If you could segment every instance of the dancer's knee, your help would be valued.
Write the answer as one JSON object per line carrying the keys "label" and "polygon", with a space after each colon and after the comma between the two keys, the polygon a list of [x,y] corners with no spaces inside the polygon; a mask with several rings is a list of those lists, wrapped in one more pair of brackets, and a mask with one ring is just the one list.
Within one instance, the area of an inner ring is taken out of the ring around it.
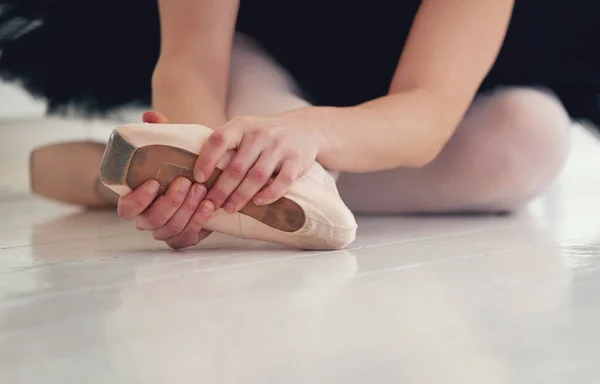
{"label": "dancer's knee", "polygon": [[479,129],[494,130],[480,137],[488,137],[491,142],[485,143],[487,162],[493,164],[493,168],[486,168],[486,174],[480,175],[496,190],[486,191],[495,197],[490,202],[492,209],[514,211],[544,192],[559,174],[567,158],[570,144],[569,133],[571,123],[570,118],[558,99],[547,93],[533,89],[511,89],[496,92],[480,102],[488,104],[482,108],[489,108],[486,114],[489,121]]}

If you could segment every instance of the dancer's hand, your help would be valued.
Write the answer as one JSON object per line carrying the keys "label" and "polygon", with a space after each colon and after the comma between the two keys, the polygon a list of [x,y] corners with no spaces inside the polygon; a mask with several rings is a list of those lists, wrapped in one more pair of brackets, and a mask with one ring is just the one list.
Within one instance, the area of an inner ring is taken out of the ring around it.
{"label": "dancer's hand", "polygon": [[251,199],[258,205],[267,205],[283,197],[296,179],[302,175],[315,161],[321,141],[321,135],[311,122],[310,111],[308,107],[305,113],[291,113],[270,117],[241,117],[235,118],[215,130],[205,144],[199,155],[194,172],[196,180],[201,183],[206,181],[215,170],[216,165],[228,150],[236,150],[236,154],[208,193],[205,199],[213,203],[216,210],[221,207],[229,213],[239,212]]}
{"label": "dancer's hand", "polygon": [[[120,198],[118,204],[118,215],[127,220],[134,219],[136,229],[143,231],[152,231],[154,238],[165,242],[170,247],[175,249],[188,247],[196,245],[212,233],[202,228],[211,217],[214,210],[213,204],[207,200],[201,204],[207,193],[205,186],[196,183],[192,184],[187,178],[177,178],[169,187],[166,194],[155,200],[158,190],[159,183],[151,179],[127,195]],[[160,114],[152,112],[144,113],[143,122],[148,123],[168,123],[167,119]]]}

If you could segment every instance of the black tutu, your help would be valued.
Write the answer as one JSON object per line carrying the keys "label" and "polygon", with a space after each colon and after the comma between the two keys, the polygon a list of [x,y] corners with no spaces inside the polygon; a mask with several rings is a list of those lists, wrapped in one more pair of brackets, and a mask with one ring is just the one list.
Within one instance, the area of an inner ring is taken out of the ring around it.
{"label": "black tutu", "polygon": [[[48,113],[59,113],[74,108],[87,114],[103,114],[115,108],[131,105],[150,106],[151,77],[160,49],[158,8],[155,0],[0,0],[0,79],[18,82],[33,95],[48,101]],[[317,105],[353,105],[385,94],[420,0],[393,1],[315,0],[293,1],[271,0],[242,0],[237,26],[237,30],[257,39],[295,78],[310,100]],[[507,38],[496,63],[482,85],[481,92],[500,86],[533,86],[547,88],[557,94],[573,118],[591,120],[600,126],[600,24],[597,20],[600,10],[600,3],[588,0],[517,0]]]}

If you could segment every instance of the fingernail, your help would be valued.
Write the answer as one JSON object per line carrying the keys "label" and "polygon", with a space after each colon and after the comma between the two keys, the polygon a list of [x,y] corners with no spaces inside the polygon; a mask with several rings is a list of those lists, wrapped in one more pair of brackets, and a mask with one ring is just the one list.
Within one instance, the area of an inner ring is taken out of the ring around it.
{"label": "fingernail", "polygon": [[191,185],[191,183],[188,179],[184,179],[180,181],[179,188],[179,192],[184,193],[188,191]]}
{"label": "fingernail", "polygon": [[197,171],[195,175],[196,181],[202,183],[206,181],[205,178],[205,174],[201,171]]}
{"label": "fingernail", "polygon": [[263,205],[264,203],[264,199],[260,198],[255,198],[254,201],[255,205]]}
{"label": "fingernail", "polygon": [[205,186],[200,184],[195,184],[193,193],[195,197],[196,196],[202,196],[206,194],[207,192],[207,190]]}
{"label": "fingernail", "polygon": [[230,213],[230,214],[234,212],[235,208],[235,204],[231,202],[227,202],[223,207],[226,212]]}
{"label": "fingernail", "polygon": [[150,194],[154,194],[157,193],[160,187],[160,185],[157,181],[153,180],[152,180],[149,185],[148,190]]}
{"label": "fingernail", "polygon": [[214,207],[212,203],[208,201],[206,202],[204,202],[202,207],[202,211],[206,213],[210,212]]}

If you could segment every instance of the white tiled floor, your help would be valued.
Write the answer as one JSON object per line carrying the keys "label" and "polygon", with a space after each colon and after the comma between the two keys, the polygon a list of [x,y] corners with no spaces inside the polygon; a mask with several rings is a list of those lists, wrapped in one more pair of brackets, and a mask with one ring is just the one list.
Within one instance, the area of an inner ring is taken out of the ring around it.
{"label": "white tiled floor", "polygon": [[0,384],[43,383],[345,383],[600,383],[600,177],[600,144],[579,128],[574,129],[573,157],[557,185],[526,211],[513,217],[361,218],[358,241],[347,251],[327,253],[300,252],[257,243],[247,243],[216,235],[198,248],[173,253],[110,213],[86,213],[27,196],[27,149],[42,142],[104,134],[111,123],[49,122],[38,119],[15,120],[0,122],[0,250]]}

